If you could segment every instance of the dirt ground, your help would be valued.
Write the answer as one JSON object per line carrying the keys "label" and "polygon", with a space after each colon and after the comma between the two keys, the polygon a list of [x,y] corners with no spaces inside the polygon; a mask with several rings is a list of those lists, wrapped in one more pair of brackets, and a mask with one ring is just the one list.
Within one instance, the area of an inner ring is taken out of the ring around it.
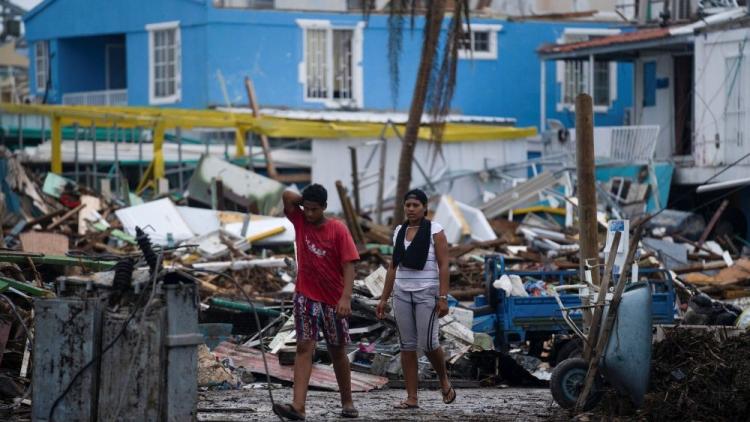
{"label": "dirt ground", "polygon": [[[405,396],[405,391],[400,389],[387,389],[355,394],[354,401],[360,412],[359,421],[498,421],[530,421],[569,420],[569,416],[554,403],[548,389],[494,388],[473,388],[469,389],[457,389],[458,395],[456,402],[450,405],[443,404],[438,391],[420,390],[420,410],[395,410],[392,406]],[[278,420],[272,412],[267,389],[252,389],[247,390],[209,391],[199,393],[198,421],[269,421]],[[339,417],[340,405],[338,392],[312,391],[308,394],[307,409],[307,420],[316,421],[323,420],[346,421],[352,420]],[[272,391],[277,402],[290,402],[292,395],[291,388],[284,387]]]}

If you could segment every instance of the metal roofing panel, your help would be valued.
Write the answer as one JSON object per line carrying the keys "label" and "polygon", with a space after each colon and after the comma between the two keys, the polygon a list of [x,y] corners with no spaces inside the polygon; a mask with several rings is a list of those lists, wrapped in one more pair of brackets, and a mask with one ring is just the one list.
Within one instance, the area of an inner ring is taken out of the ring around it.
{"label": "metal roofing panel", "polygon": [[658,28],[654,29],[646,29],[603,37],[581,42],[549,45],[541,47],[538,51],[543,54],[548,53],[554,53],[569,52],[584,49],[600,47],[609,45],[631,43],[668,37],[671,34],[669,28]]}
{"label": "metal roofing panel", "polygon": [[[264,366],[261,352],[255,349],[237,345],[227,342],[223,342],[212,351],[220,358],[230,357],[236,366],[242,366],[257,374],[265,374]],[[333,367],[314,363],[312,369],[309,385],[313,387],[323,388],[328,390],[339,391]],[[364,392],[381,388],[388,383],[388,379],[383,377],[359,372],[351,371],[351,386],[353,392]],[[276,355],[266,352],[266,357],[269,373],[272,377],[292,382],[294,366],[281,366]]]}

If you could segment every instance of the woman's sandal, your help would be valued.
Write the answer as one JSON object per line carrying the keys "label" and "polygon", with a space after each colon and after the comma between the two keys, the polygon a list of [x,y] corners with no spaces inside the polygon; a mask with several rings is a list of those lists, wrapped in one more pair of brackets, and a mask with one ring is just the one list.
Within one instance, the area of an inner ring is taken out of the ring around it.
{"label": "woman's sandal", "polygon": [[446,404],[450,404],[454,402],[457,396],[457,394],[455,390],[452,385],[451,386],[448,390],[449,391],[441,391],[443,396],[443,402]]}
{"label": "woman's sandal", "polygon": [[417,409],[420,407],[416,404],[410,404],[405,400],[395,405],[394,406],[395,409],[405,409],[403,410],[410,409]]}
{"label": "woman's sandal", "polygon": [[357,409],[352,407],[353,408],[343,408],[341,412],[341,416],[345,418],[357,418],[359,417],[359,413]]}

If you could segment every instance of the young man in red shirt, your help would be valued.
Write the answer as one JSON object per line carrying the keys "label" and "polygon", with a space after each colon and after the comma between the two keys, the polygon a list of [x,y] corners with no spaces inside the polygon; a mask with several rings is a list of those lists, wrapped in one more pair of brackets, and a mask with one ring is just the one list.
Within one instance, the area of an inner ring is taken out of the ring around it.
{"label": "young man in red shirt", "polygon": [[283,192],[284,212],[295,228],[298,272],[294,300],[294,314],[297,343],[294,371],[293,403],[274,405],[273,412],[291,420],[304,420],[306,398],[312,367],[312,358],[320,330],[322,330],[333,365],[341,396],[342,408],[341,416],[355,418],[359,415],[353,404],[351,390],[351,373],[345,346],[350,342],[348,330],[348,318],[351,314],[351,298],[354,275],[354,261],[359,260],[359,255],[350,233],[344,224],[336,220],[326,218],[324,214],[327,204],[327,192],[320,184],[312,184],[303,190],[302,195],[289,191]]}

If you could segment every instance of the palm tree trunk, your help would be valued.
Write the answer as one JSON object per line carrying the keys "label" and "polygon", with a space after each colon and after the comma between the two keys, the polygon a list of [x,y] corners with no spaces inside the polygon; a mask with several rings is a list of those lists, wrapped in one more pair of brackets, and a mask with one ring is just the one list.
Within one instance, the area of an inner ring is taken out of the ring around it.
{"label": "palm tree trunk", "polygon": [[411,181],[412,163],[419,130],[423,113],[431,75],[439,41],[443,19],[445,12],[446,0],[432,0],[429,4],[429,8],[425,17],[425,24],[424,37],[419,67],[402,146],[399,162],[393,225],[399,224],[404,220],[403,203],[403,197],[409,189]]}

